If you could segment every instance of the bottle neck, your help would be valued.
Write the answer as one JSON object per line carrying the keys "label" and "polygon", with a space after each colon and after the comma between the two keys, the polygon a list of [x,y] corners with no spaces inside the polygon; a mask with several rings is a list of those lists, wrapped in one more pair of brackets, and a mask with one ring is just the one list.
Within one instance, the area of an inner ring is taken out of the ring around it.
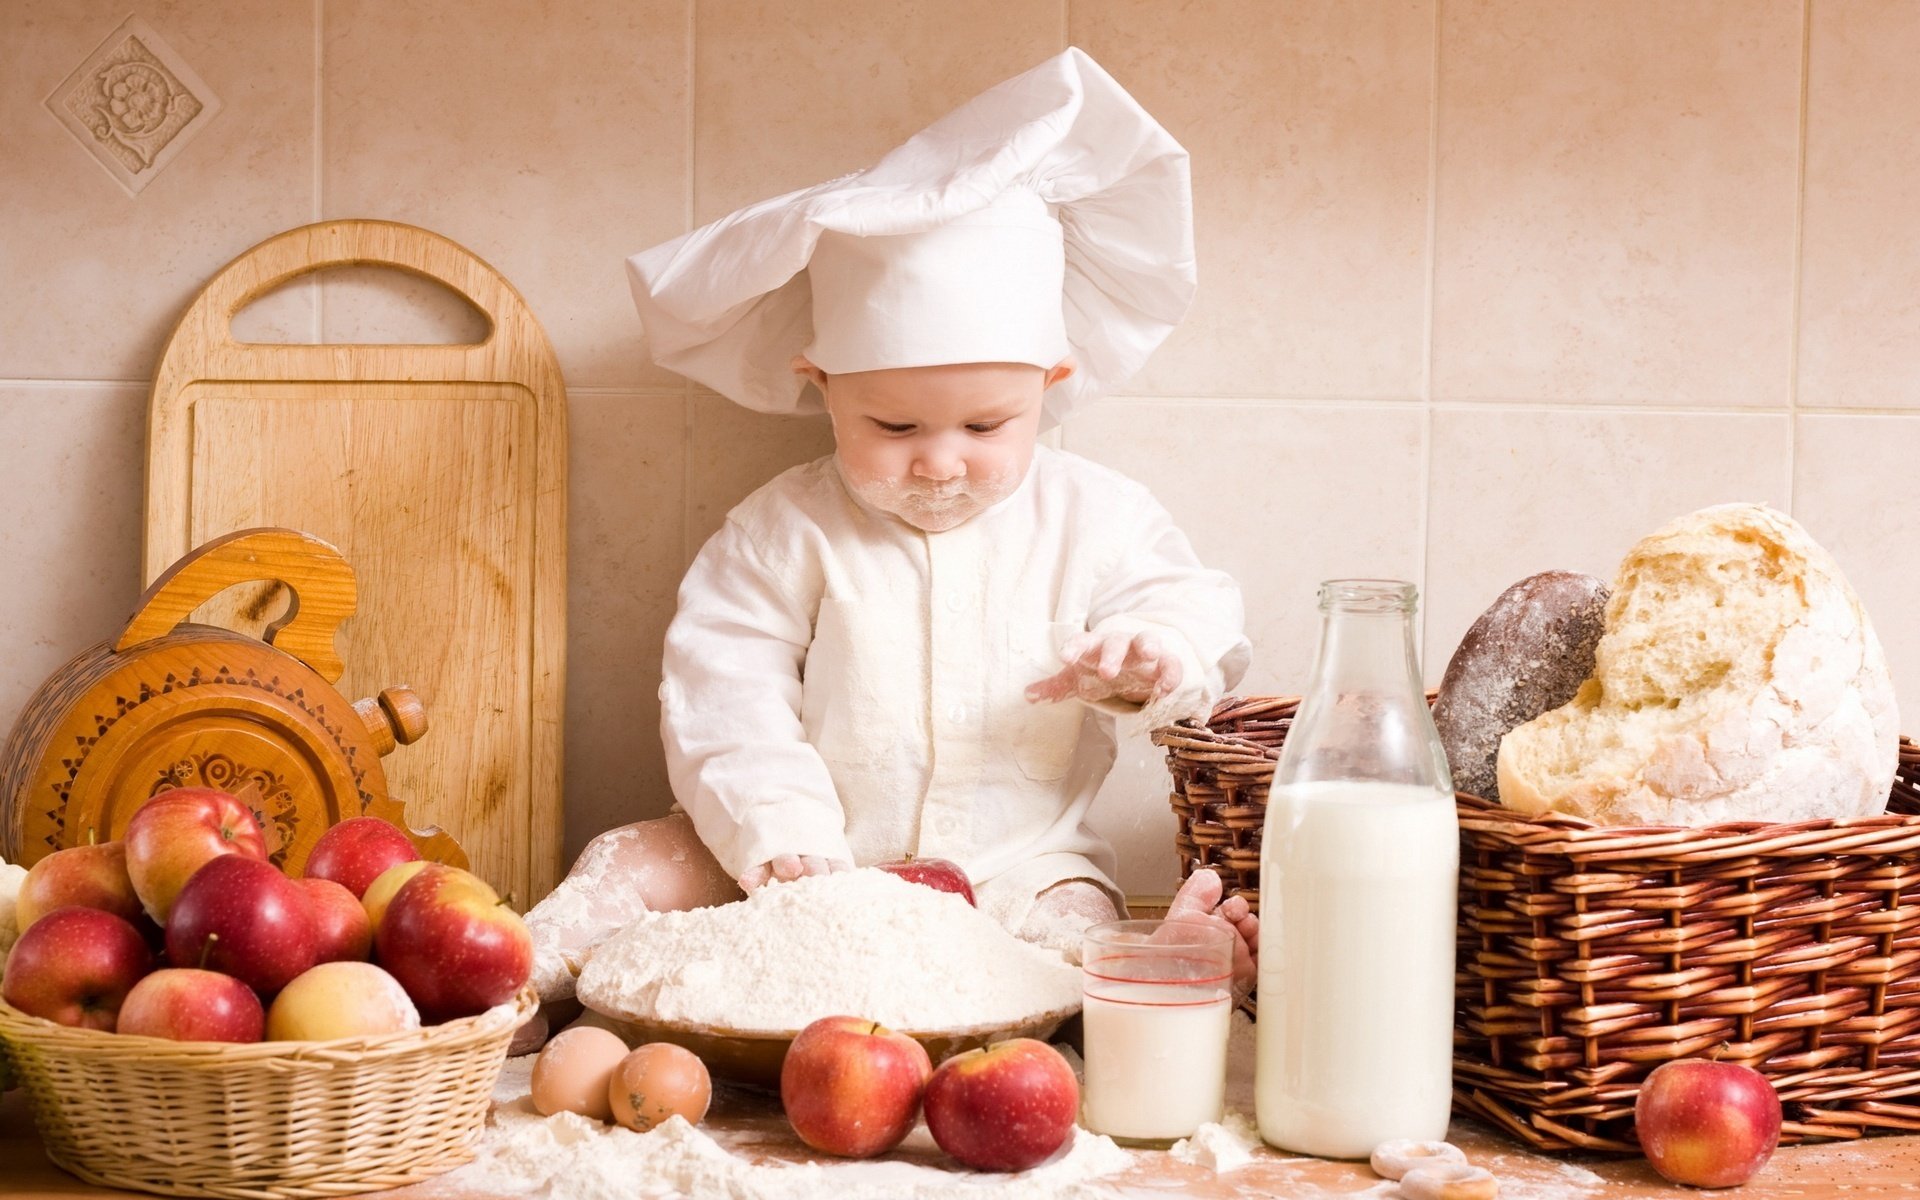
{"label": "bottle neck", "polygon": [[1321,588],[1322,632],[1313,672],[1276,767],[1275,787],[1307,782],[1351,780],[1413,784],[1451,796],[1448,766],[1427,703],[1414,644],[1414,588],[1409,584],[1386,581],[1333,581]]}
{"label": "bottle neck", "polygon": [[1333,605],[1324,612],[1319,647],[1311,679],[1314,690],[1332,695],[1361,692],[1399,693],[1410,688],[1417,694],[1425,695],[1418,676],[1418,661],[1414,646],[1412,613],[1400,610],[1360,610]]}

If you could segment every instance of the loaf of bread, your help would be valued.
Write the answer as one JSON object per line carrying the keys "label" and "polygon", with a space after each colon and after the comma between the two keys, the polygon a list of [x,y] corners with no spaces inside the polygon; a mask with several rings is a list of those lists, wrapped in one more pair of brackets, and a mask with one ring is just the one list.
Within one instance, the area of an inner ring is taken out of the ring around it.
{"label": "loaf of bread", "polygon": [[1539,573],[1510,586],[1470,627],[1449,662],[1432,710],[1457,790],[1488,799],[1497,799],[1496,756],[1502,736],[1512,729],[1568,702],[1592,672],[1609,589],[1601,580],[1585,574],[1558,570]]}
{"label": "loaf of bread", "polygon": [[1761,506],[1733,503],[1681,517],[1634,546],[1617,572],[1592,675],[1569,703],[1507,733],[1497,756],[1499,800],[1523,812],[1558,811],[1602,824],[1699,826],[1726,822],[1819,820],[1884,812],[1897,762],[1898,723],[1890,674],[1868,616],[1832,558],[1791,518]]}

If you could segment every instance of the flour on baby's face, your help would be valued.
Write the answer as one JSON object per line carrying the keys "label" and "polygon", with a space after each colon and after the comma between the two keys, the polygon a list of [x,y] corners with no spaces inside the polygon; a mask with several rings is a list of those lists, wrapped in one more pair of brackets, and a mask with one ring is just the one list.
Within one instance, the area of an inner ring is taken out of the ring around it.
{"label": "flour on baby's face", "polygon": [[836,441],[836,464],[849,489],[865,503],[930,533],[950,530],[1008,498],[1019,488],[1032,462],[1046,386],[1072,372],[1070,365],[1048,369],[1013,363],[975,363],[889,369],[834,375],[810,375],[825,395]]}
{"label": "flour on baby's face", "polygon": [[839,463],[843,478],[858,497],[873,507],[891,514],[924,531],[941,532],[952,529],[1012,495],[1025,476],[1026,462],[977,478],[963,478],[938,482],[899,476],[860,479],[842,458]]}

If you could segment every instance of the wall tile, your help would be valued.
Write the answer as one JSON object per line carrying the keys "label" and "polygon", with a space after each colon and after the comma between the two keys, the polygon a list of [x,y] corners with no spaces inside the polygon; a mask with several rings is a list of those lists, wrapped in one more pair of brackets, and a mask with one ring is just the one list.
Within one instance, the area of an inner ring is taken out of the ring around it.
{"label": "wall tile", "polygon": [[1758,406],[1787,404],[1792,303],[1801,15],[1799,0],[1716,0],[1680,5],[1651,0],[1573,0],[1554,4],[1484,0],[1444,6],[1441,19],[1432,387],[1435,398],[1570,400]]}
{"label": "wall tile", "polygon": [[620,824],[665,815],[671,802],[659,732],[658,689],[664,633],[673,611],[683,553],[681,513],[687,483],[685,395],[673,394],[575,394],[570,398],[568,662],[566,734],[567,860],[571,860],[593,835]]}
{"label": "wall tile", "polygon": [[[554,343],[569,386],[678,387],[679,377],[646,363],[624,273],[624,257],[684,231],[686,214],[688,0],[563,0],[532,10],[431,0],[397,6],[362,0],[329,0],[325,8],[322,204],[328,216],[373,216],[415,223],[453,238],[498,268],[524,296]],[[352,330],[390,325],[394,309],[445,302],[415,286],[357,289],[326,298],[327,340],[353,340]]]}
{"label": "wall tile", "polygon": [[[1413,405],[1303,406],[1254,403],[1115,399],[1074,418],[1065,427],[1065,447],[1147,483],[1192,541],[1201,561],[1228,571],[1242,585],[1255,659],[1240,694],[1294,693],[1304,685],[1318,638],[1317,584],[1334,577],[1383,576],[1419,581],[1423,411]],[[1165,894],[1178,882],[1164,755],[1136,728],[1127,732],[1096,810],[1096,824],[1121,853],[1122,886],[1138,894]]]}
{"label": "wall tile", "polygon": [[[0,238],[0,276],[29,301],[0,304],[0,377],[138,380],[151,379],[164,342],[191,298],[219,268],[259,240],[313,218],[313,17],[309,4],[258,5],[238,0],[173,1],[143,6],[139,14],[218,98],[222,107],[137,196],[129,196],[42,103],[128,15],[127,5],[96,0],[15,0],[0,7],[0,38],[8,65],[0,76],[0,201],[9,232]],[[262,328],[308,330],[311,304],[294,295],[286,307],[257,313]]]}
{"label": "wall tile", "polygon": [[1065,49],[1064,5],[1017,0],[983,0],[963,5],[927,0],[847,0],[830,6],[786,3],[779,0],[698,0],[695,26],[695,222],[702,225],[744,205],[863,167],[961,102]]}
{"label": "wall tile", "polygon": [[1098,60],[1187,147],[1192,157],[1200,288],[1194,309],[1129,390],[1160,395],[1416,396],[1423,387],[1431,84],[1435,0],[1410,0],[1362,5],[1320,0],[1275,5],[1262,0],[1176,5],[1157,0],[1074,0],[1072,38]]}
{"label": "wall tile", "polygon": [[1920,563],[1912,549],[1914,507],[1904,485],[1920,452],[1920,416],[1804,415],[1798,418],[1795,454],[1793,515],[1833,554],[1871,616],[1892,668],[1905,732],[1920,734],[1920,623],[1914,618],[1916,596],[1920,596]]}
{"label": "wall tile", "polygon": [[8,564],[0,585],[0,729],[10,729],[24,704],[49,674],[82,651],[117,634],[125,624],[142,589],[139,575],[146,394],[137,386],[79,385],[71,386],[0,386],[0,445],[8,446],[6,485],[0,492],[0,561]]}
{"label": "wall tile", "polygon": [[1920,53],[1920,8],[1900,0],[1847,0],[1813,4],[1811,16],[1802,258],[1799,399],[1803,406],[1863,406],[1920,408],[1920,237],[1916,237],[1914,214],[1920,210],[1920,127],[1912,116],[1920,107],[1920,78],[1912,68]]}
{"label": "wall tile", "polygon": [[831,427],[824,416],[793,417],[771,416],[747,410],[703,388],[692,388],[689,421],[686,564],[718,528],[734,505],[785,470],[833,452]]}
{"label": "wall tile", "polygon": [[1791,430],[1785,414],[1693,414],[1475,409],[1443,409],[1435,413],[1428,523],[1428,599],[1424,664],[1429,684],[1437,683],[1463,633],[1503,589],[1522,578],[1547,569],[1570,569],[1609,579],[1630,545],[1675,517],[1715,503],[1749,501],[1787,505]]}

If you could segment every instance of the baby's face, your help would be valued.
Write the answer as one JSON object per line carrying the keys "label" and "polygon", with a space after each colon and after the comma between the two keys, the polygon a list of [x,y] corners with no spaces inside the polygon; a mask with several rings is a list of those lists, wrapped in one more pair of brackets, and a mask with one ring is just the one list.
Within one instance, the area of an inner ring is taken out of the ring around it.
{"label": "baby's face", "polygon": [[930,533],[952,529],[1012,494],[1032,463],[1045,386],[1071,372],[1071,363],[1048,370],[1024,364],[986,363],[892,369],[814,377],[822,388],[835,433],[837,460],[848,485],[866,502]]}

